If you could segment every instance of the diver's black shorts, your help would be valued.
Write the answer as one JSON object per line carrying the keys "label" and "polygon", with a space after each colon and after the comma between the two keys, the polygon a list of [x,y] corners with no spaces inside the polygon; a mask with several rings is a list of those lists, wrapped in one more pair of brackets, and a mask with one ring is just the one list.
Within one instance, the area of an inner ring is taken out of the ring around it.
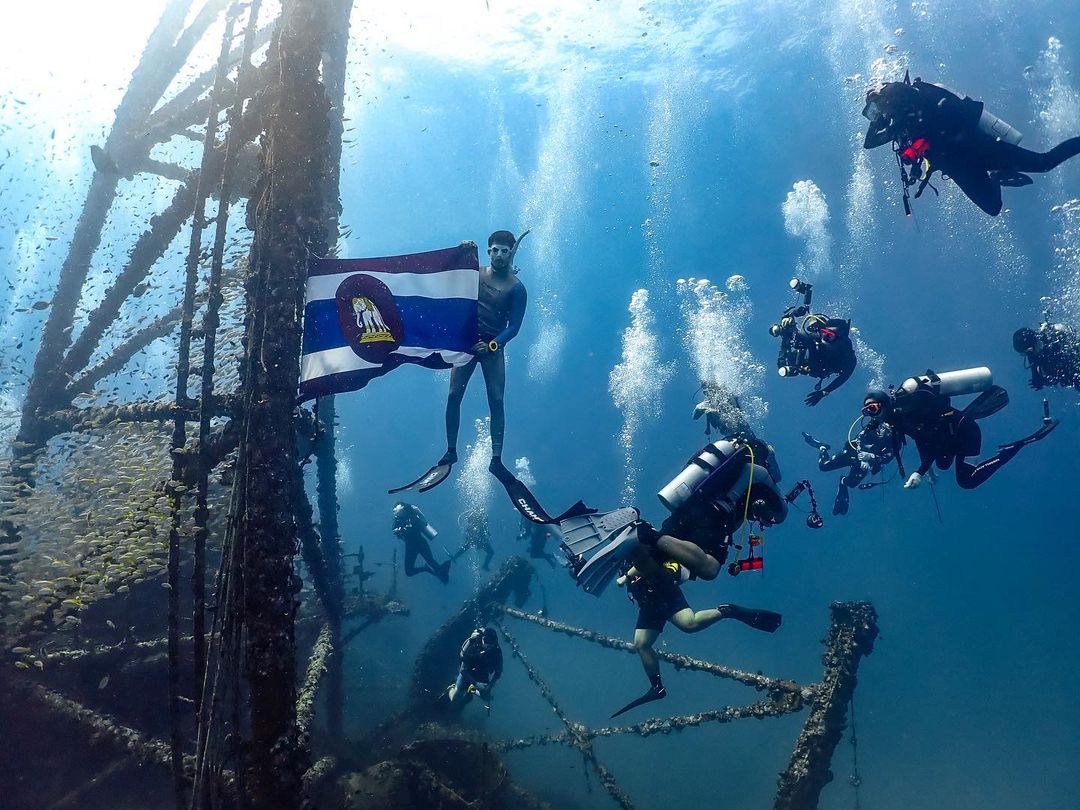
{"label": "diver's black shorts", "polygon": [[639,600],[639,613],[635,629],[653,630],[660,633],[669,619],[681,610],[690,607],[680,587],[673,584],[647,592]]}

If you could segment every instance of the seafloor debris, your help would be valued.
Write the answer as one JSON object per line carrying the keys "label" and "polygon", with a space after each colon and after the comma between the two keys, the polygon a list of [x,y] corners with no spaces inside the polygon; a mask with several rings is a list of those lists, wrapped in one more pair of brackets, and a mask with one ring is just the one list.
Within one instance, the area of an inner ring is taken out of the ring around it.
{"label": "seafloor debris", "polygon": [[352,810],[429,810],[437,807],[446,810],[473,810],[478,807],[487,810],[540,810],[549,806],[529,796],[512,783],[505,765],[487,744],[459,739],[433,739],[415,742],[404,747],[398,756],[341,779],[337,787],[343,794],[342,807]]}

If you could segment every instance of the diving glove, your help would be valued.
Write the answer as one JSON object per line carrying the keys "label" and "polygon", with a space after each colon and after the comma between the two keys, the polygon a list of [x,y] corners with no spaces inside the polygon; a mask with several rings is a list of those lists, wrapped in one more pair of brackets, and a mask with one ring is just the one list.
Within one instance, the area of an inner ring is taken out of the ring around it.
{"label": "diving glove", "polygon": [[913,472],[904,484],[904,489],[913,489],[917,488],[921,485],[923,476],[917,472]]}

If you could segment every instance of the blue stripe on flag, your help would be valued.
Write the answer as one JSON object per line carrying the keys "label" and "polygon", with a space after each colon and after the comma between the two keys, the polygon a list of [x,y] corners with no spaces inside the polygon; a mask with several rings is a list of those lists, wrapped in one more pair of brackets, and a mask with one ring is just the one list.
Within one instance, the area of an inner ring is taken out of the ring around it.
{"label": "blue stripe on flag", "polygon": [[[417,297],[400,297],[394,299],[401,316],[404,335],[400,345],[451,351],[469,351],[478,339],[476,328],[477,304],[475,300],[457,298],[447,299],[433,299]],[[305,310],[303,353],[307,354],[346,346],[347,342],[340,325],[336,299],[322,299],[307,303]]]}

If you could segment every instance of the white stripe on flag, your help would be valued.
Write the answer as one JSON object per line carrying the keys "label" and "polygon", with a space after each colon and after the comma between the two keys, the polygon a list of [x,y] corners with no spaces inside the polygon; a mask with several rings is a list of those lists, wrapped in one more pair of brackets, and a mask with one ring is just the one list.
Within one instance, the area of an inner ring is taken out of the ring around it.
{"label": "white stripe on flag", "polygon": [[[394,296],[415,296],[433,299],[461,298],[476,300],[478,296],[479,274],[475,269],[456,269],[434,273],[406,273],[366,272],[362,273],[384,282]],[[350,272],[330,275],[309,277],[307,285],[307,301],[333,299],[340,284],[347,278],[358,273]]]}
{"label": "white stripe on flag", "polygon": [[[304,354],[301,361],[301,383],[328,375],[360,370],[379,368],[382,364],[369,362],[359,357],[349,346]],[[425,357],[438,353],[444,361],[455,366],[465,365],[474,356],[464,352],[442,351],[419,347],[400,347],[391,353],[411,357]]]}

